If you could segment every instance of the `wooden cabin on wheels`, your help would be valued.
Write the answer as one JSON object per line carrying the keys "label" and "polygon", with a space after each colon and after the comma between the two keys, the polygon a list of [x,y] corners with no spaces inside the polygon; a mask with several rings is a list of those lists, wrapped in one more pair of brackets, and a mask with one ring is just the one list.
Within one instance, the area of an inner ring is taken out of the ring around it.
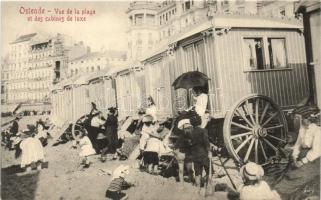
{"label": "wooden cabin on wheels", "polygon": [[53,119],[57,119],[57,121],[68,123],[73,123],[77,121],[90,112],[91,108],[91,102],[94,102],[97,106],[97,108],[105,114],[107,113],[107,107],[116,107],[116,96],[115,94],[116,90],[114,80],[111,74],[106,71],[101,71],[98,73],[92,73],[84,76],[76,77],[60,83],[53,88],[52,93],[52,105],[53,103],[52,115]]}
{"label": "wooden cabin on wheels", "polygon": [[139,63],[132,63],[127,65],[122,68],[117,68],[113,73],[115,78],[116,90],[116,95],[118,111],[118,120],[124,120],[128,116],[132,116],[136,114],[140,108],[145,107],[145,101],[146,97],[145,90],[145,84],[143,66]]}
{"label": "wooden cabin on wheels", "polygon": [[[166,114],[176,114],[179,110],[189,107],[192,103],[191,90],[187,91],[183,89],[175,91],[171,86],[174,80],[183,73],[191,71],[200,71],[209,77],[208,85],[203,86],[208,93],[209,102],[208,109],[212,117],[222,122],[224,145],[230,154],[237,162],[242,163],[249,161],[253,161],[262,165],[267,164],[273,159],[279,157],[283,147],[286,143],[287,125],[284,114],[284,110],[289,109],[298,103],[309,94],[305,48],[302,21],[297,19],[278,19],[256,16],[216,15],[211,19],[206,20],[171,39],[166,48],[161,48],[143,59],[147,92],[156,95],[159,103],[159,115]],[[166,102],[170,99],[171,104]]]}

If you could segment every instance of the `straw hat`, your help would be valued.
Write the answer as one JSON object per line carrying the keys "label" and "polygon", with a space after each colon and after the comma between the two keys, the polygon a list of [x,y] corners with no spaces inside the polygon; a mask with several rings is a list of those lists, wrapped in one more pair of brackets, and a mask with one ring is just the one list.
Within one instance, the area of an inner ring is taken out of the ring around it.
{"label": "straw hat", "polygon": [[112,177],[113,179],[121,177],[123,177],[127,174],[129,174],[129,166],[125,165],[121,165],[117,167],[114,171]]}
{"label": "straw hat", "polygon": [[183,119],[179,121],[177,127],[182,130],[184,125],[191,125],[190,119]]}
{"label": "straw hat", "polygon": [[245,165],[241,167],[240,172],[243,178],[250,180],[257,180],[261,179],[264,175],[264,171],[262,167],[259,165],[253,162],[250,162]]}
{"label": "straw hat", "polygon": [[153,116],[148,114],[144,116],[142,120],[144,122],[153,122]]}

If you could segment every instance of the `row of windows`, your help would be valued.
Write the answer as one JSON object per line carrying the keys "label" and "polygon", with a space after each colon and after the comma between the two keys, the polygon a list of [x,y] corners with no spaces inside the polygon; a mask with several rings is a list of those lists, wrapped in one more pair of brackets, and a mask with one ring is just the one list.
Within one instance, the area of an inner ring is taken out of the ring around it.
{"label": "row of windows", "polygon": [[[287,60],[286,45],[285,38],[280,38],[258,37],[250,37],[248,38],[244,38],[243,44],[244,50],[245,66],[251,70],[255,70],[276,69],[283,68],[287,67]],[[268,54],[268,57],[264,56]]]}
{"label": "row of windows", "polygon": [[42,92],[32,93],[20,92],[22,93],[8,93],[8,101],[20,101],[37,100],[44,100],[48,98],[49,96],[46,92]]}
{"label": "row of windows", "polygon": [[[99,71],[101,70],[101,66],[99,65],[95,66],[97,67],[91,66],[93,67],[86,67],[86,71],[83,72],[89,72]],[[76,75],[81,72],[82,72],[84,71],[81,69],[75,68],[77,69],[71,69],[70,72],[70,76]]]}
{"label": "row of windows", "polygon": [[36,53],[32,53],[30,57],[30,59],[39,59],[52,56],[53,52],[54,51],[45,51],[47,52]]}
{"label": "row of windows", "polygon": [[29,83],[24,82],[8,84],[7,86],[8,90],[12,90],[25,89],[45,89],[49,88],[51,84],[47,81],[38,81],[36,82],[27,82]]}
{"label": "row of windows", "polygon": [[171,19],[175,14],[176,12],[176,8],[174,8],[165,13],[160,16],[159,17],[159,24],[161,25],[165,23]]}

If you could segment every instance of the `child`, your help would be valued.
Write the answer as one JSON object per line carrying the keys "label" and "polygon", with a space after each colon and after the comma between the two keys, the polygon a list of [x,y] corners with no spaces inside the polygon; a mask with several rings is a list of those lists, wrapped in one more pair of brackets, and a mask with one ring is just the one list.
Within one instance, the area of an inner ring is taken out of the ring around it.
{"label": "child", "polygon": [[281,199],[279,195],[275,190],[271,190],[268,184],[264,181],[262,179],[264,172],[263,168],[255,163],[251,162],[249,162],[240,169],[240,172],[244,182],[244,184],[239,190],[240,196],[240,200],[281,200]]}
{"label": "child", "polygon": [[38,121],[36,125],[37,129],[37,135],[36,133],[35,138],[39,139],[43,146],[46,146],[47,144],[47,131],[45,130],[45,126],[43,122],[42,121]]}
{"label": "child", "polygon": [[160,135],[157,133],[156,128],[153,132],[149,133],[149,137],[146,142],[146,146],[144,152],[144,162],[147,167],[148,173],[155,174],[157,174],[158,170],[159,158],[160,148],[162,144],[161,139],[162,139]]}
{"label": "child", "polygon": [[20,147],[22,151],[21,164],[21,168],[25,168],[26,166],[26,171],[31,171],[32,167],[37,164],[37,169],[40,170],[41,168],[41,164],[44,160],[44,153],[42,145],[39,139],[38,139],[34,137],[35,133],[35,127],[31,125],[27,126],[29,130],[25,131],[24,130],[23,138],[24,138],[20,144]]}
{"label": "child", "polygon": [[129,166],[120,165],[120,166],[115,169],[112,175],[112,179],[111,183],[110,183],[105,195],[108,199],[115,200],[123,200],[128,198],[128,196],[124,193],[121,191],[124,189],[126,189],[134,185],[125,181],[125,179],[124,179],[127,174],[129,174]]}
{"label": "child", "polygon": [[88,156],[96,154],[96,152],[92,145],[91,141],[90,140],[86,135],[86,133],[85,131],[81,131],[77,139],[76,139],[78,144],[79,144],[81,150],[79,154],[80,157],[84,157],[82,164],[84,164],[84,168],[88,168],[90,165],[90,161],[88,160]]}

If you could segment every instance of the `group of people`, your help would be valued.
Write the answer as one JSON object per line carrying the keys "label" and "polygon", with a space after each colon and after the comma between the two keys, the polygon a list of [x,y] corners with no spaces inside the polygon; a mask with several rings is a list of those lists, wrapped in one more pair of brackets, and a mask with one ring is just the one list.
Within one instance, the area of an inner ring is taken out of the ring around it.
{"label": "group of people", "polygon": [[50,137],[45,122],[40,119],[36,123],[36,125],[27,125],[27,129],[19,131],[19,122],[20,118],[18,115],[13,122],[10,130],[12,135],[11,137],[16,139],[14,140],[16,153],[15,156],[17,158],[21,156],[21,162],[20,164],[21,168],[27,170],[25,171],[30,171],[36,167],[39,171],[42,167],[42,163],[45,161],[44,152],[44,148],[47,144],[48,137]]}
{"label": "group of people", "polygon": [[[79,131],[75,133],[75,141],[74,145],[80,147],[80,151],[79,156],[84,157],[83,161],[84,167],[89,167],[90,163],[89,156],[96,154],[101,154],[101,161],[105,163],[108,152],[113,155],[113,159],[117,159],[117,155],[120,153],[119,149],[126,149],[126,138],[138,138],[133,140],[138,142],[139,156],[137,156],[141,161],[141,166],[145,168],[148,173],[153,174],[158,174],[159,159],[162,154],[172,152],[178,164],[178,177],[180,182],[184,182],[184,174],[187,174],[190,181],[200,189],[203,170],[206,173],[205,180],[209,179],[210,170],[212,173],[211,162],[212,154],[215,149],[214,145],[210,143],[207,129],[205,129],[208,119],[206,111],[207,103],[207,96],[198,88],[194,88],[196,103],[188,110],[192,110],[196,115],[192,117],[182,117],[178,119],[177,123],[173,123],[175,127],[170,130],[166,125],[166,120],[158,119],[156,113],[156,106],[151,96],[148,99],[148,105],[145,111],[139,111],[138,116],[140,117],[133,123],[129,123],[125,130],[118,130],[118,118],[117,109],[113,107],[108,108],[107,119],[103,117],[101,112],[97,110],[96,105],[92,102],[92,109],[84,123],[87,131]],[[263,199],[280,199],[279,192],[282,196],[291,189],[284,189],[284,185],[293,185],[297,186],[302,184],[302,177],[306,181],[312,179],[320,174],[321,140],[321,128],[315,122],[315,116],[309,113],[300,115],[302,123],[297,140],[293,148],[292,156],[293,166],[286,174],[291,179],[284,179],[279,183],[275,187],[277,191],[271,189],[267,182],[263,181],[264,170],[260,165],[250,162],[246,163],[240,170],[244,183],[238,190],[240,200]],[[43,146],[47,145],[47,139],[48,135],[44,123],[40,120],[35,127],[28,127],[29,131],[23,131],[23,139],[20,144],[20,148],[22,151],[22,156],[21,167],[29,169],[35,164],[39,167],[44,160]],[[128,172],[128,168],[123,166],[119,173],[113,180],[111,185],[106,193],[106,197],[115,198],[123,198],[125,195],[119,196],[120,190],[118,186],[116,191],[116,183],[124,181],[122,174]],[[175,129],[177,137],[174,145],[169,146],[169,139],[170,133]],[[11,130],[14,134],[18,134],[18,125],[19,117],[12,124]],[[285,183],[290,180],[291,184]]]}

